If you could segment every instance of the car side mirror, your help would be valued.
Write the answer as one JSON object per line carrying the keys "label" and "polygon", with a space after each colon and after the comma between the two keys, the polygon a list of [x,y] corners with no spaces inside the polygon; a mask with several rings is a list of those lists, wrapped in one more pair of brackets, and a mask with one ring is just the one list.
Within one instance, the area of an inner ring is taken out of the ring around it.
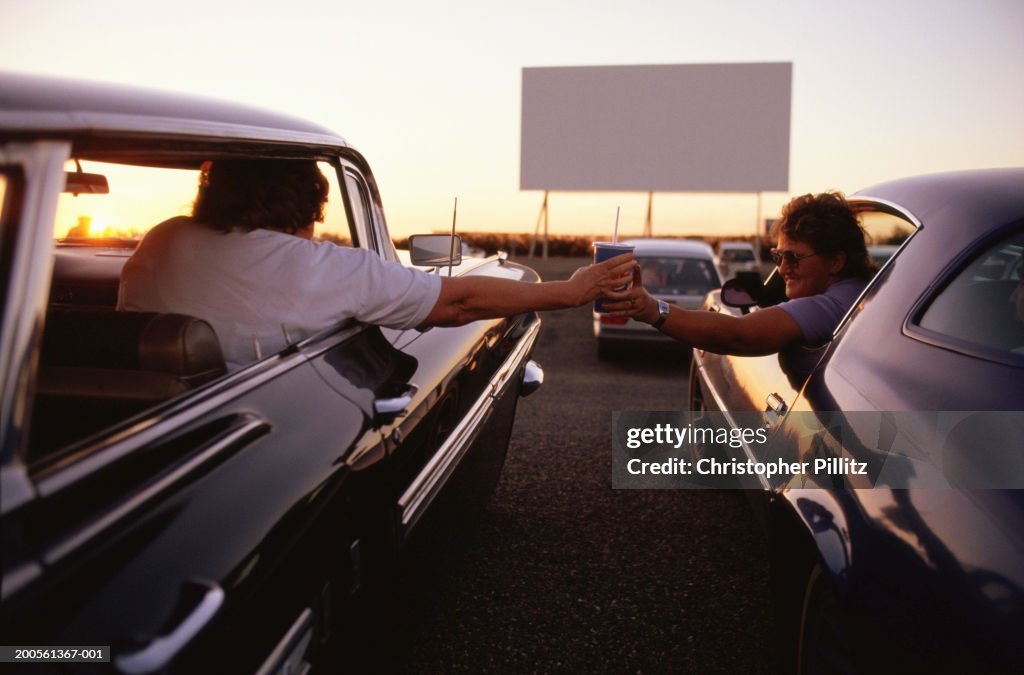
{"label": "car side mirror", "polygon": [[457,235],[432,235],[412,235],[409,239],[409,250],[412,264],[418,266],[444,266],[461,264],[462,252],[462,245],[461,238]]}
{"label": "car side mirror", "polygon": [[[758,304],[757,296],[759,295],[761,289],[756,288],[748,279],[740,277],[736,277],[725,282],[722,287],[721,294],[721,301],[726,305],[743,309],[748,309],[753,306]],[[760,282],[757,282],[757,286],[760,286]]]}
{"label": "car side mirror", "polygon": [[746,313],[751,306],[766,307],[775,305],[785,300],[785,283],[776,267],[762,284],[757,273],[740,273],[734,278],[727,281],[723,285],[720,297],[723,304],[734,307],[740,308]]}

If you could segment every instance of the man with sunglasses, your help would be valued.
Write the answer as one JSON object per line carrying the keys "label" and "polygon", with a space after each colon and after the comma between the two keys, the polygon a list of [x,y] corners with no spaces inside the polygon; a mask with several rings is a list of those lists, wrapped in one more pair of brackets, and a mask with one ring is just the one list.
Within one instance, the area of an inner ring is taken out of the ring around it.
{"label": "man with sunglasses", "polygon": [[743,355],[761,355],[779,352],[796,368],[803,370],[809,366],[793,362],[808,359],[807,347],[817,347],[829,340],[842,317],[861,293],[872,273],[863,231],[855,214],[840,192],[826,192],[816,195],[809,194],[794,198],[783,209],[782,216],[772,231],[778,245],[771,253],[785,282],[787,302],[739,317],[714,312],[681,309],[655,299],[644,288],[640,270],[635,271],[633,287],[625,300],[604,303],[611,312],[645,322],[684,343],[716,353]]}

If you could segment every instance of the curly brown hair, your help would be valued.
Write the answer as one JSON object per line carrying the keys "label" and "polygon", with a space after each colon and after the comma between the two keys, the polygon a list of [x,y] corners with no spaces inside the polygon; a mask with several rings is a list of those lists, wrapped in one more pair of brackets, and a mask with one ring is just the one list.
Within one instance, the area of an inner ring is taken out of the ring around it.
{"label": "curly brown hair", "polygon": [[833,257],[841,252],[846,254],[846,263],[839,273],[839,277],[871,279],[874,269],[867,252],[865,233],[855,213],[841,192],[831,191],[815,195],[807,194],[794,198],[783,207],[781,217],[772,228],[772,236],[776,239],[783,233],[788,238],[808,244],[818,254]]}
{"label": "curly brown hair", "polygon": [[193,206],[193,216],[196,220],[226,232],[235,229],[250,231],[263,228],[279,230],[293,234],[323,220],[329,184],[314,161],[296,160],[217,160],[204,165],[200,176],[198,193]]}

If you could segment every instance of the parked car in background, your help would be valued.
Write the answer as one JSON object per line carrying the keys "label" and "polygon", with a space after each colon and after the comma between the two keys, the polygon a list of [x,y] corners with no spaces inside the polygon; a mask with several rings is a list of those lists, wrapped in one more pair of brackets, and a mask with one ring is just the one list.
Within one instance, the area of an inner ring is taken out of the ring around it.
{"label": "parked car in background", "polygon": [[874,245],[868,246],[868,254],[870,259],[877,267],[881,267],[893,255],[899,247],[897,245],[888,244],[884,245]]}
{"label": "parked car in background", "polygon": [[732,278],[741,272],[754,272],[760,274],[761,265],[753,245],[747,242],[739,241],[724,241],[719,244],[716,260],[719,270],[723,279],[727,280]]}
{"label": "parked car in background", "polygon": [[[688,309],[700,308],[707,293],[720,287],[722,280],[715,266],[713,251],[708,244],[698,241],[666,239],[631,239],[621,242],[635,247],[635,255],[641,267],[644,286],[654,297]],[[593,327],[599,359],[612,358],[621,353],[622,349],[631,346],[654,343],[678,344],[647,324],[623,317],[613,317],[593,312]]]}
{"label": "parked car in background", "polygon": [[[690,376],[689,407],[700,412],[757,413],[774,441],[827,457],[874,464],[897,443],[916,452],[898,457],[904,487],[873,487],[856,479],[837,489],[832,481],[817,477],[773,483],[763,478],[755,492],[759,518],[769,532],[773,590],[786,672],[1017,672],[1024,655],[1024,489],[993,489],[1024,485],[1024,286],[1024,169],[1001,169],[931,175],[893,181],[862,190],[849,198],[869,233],[902,228],[912,233],[881,268],[826,345],[817,350],[818,363],[809,376],[783,372],[776,357],[732,357],[695,350]],[[830,410],[855,415],[874,412],[875,428],[856,434],[832,432],[810,435],[803,425],[807,419],[832,420]],[[928,481],[931,467],[941,466],[951,486],[938,490]],[[713,311],[737,311],[714,293],[706,306]],[[937,433],[949,412],[959,410],[956,426]],[[737,456],[757,460],[757,450],[745,443]]]}
{"label": "parked car in background", "polygon": [[[333,132],[302,120],[230,103],[122,87],[7,74],[0,76],[0,340],[0,545],[3,553],[0,631],[7,645],[109,645],[111,668],[124,673],[303,672],[347,615],[354,596],[380,577],[443,498],[454,508],[478,508],[501,471],[519,397],[539,385],[541,372],[529,359],[540,325],[534,314],[449,328],[397,331],[345,321],[304,339],[290,339],[284,348],[227,373],[217,337],[203,317],[115,311],[120,271],[135,242],[63,238],[75,222],[143,228],[189,208],[203,162],[226,158],[284,158],[316,161],[331,184],[325,225],[387,260],[397,260],[372,172],[365,158]],[[436,261],[413,258],[410,263],[460,273],[537,281],[534,271],[499,257],[459,259],[460,242],[442,234],[435,242]]]}

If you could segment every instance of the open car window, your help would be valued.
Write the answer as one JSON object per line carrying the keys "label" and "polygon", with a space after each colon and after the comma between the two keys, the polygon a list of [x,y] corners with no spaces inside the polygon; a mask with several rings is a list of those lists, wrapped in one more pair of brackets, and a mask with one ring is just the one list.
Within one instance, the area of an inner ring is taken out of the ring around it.
{"label": "open car window", "polygon": [[[122,268],[150,229],[167,219],[190,215],[200,176],[199,161],[176,167],[75,160],[65,163],[68,190],[59,197],[53,228],[54,262],[37,372],[29,444],[29,459],[45,458],[177,398],[187,395],[227,374],[221,342],[206,316],[117,310]],[[317,223],[316,234],[337,244],[351,245],[349,220],[336,169],[324,161],[318,166],[330,185],[324,223]],[[102,191],[73,191],[81,182],[71,180],[81,174],[105,179]],[[274,357],[275,352],[256,352],[262,360]]]}

